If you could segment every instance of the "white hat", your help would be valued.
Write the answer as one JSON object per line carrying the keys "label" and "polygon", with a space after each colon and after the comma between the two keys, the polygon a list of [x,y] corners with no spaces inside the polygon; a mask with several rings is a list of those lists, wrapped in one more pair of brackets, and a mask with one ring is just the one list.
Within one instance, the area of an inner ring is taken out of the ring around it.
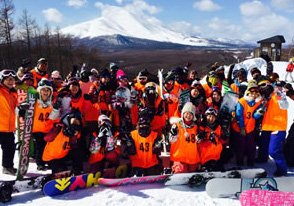
{"label": "white hat", "polygon": [[187,102],[184,106],[181,113],[181,117],[183,118],[185,112],[189,112],[193,114],[194,118],[193,120],[196,121],[196,116],[195,112],[196,114],[196,109],[194,105],[193,106],[192,102]]}
{"label": "white hat", "polygon": [[62,79],[62,78],[59,71],[56,70],[51,73],[51,78],[58,79],[58,78]]}

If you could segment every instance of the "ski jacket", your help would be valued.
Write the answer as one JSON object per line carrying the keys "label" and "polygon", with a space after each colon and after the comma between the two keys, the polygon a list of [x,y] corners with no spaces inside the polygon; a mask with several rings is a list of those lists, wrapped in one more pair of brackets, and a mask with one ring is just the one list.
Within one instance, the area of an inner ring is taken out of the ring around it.
{"label": "ski jacket", "polygon": [[236,83],[235,81],[234,83],[230,85],[231,89],[238,94],[239,94],[239,87]]}
{"label": "ski jacket", "polygon": [[39,103],[40,102],[36,102],[34,117],[33,124],[33,133],[37,132],[48,133],[53,127],[54,123],[60,122],[59,121],[59,119],[54,120],[50,119],[49,118],[50,113],[52,112],[53,108],[49,106],[46,108],[42,108]]}
{"label": "ski jacket", "polygon": [[[222,145],[220,141],[221,131],[221,127],[220,125],[214,130],[210,129],[212,128],[207,127],[203,128],[202,126],[200,129],[200,131],[206,131],[208,132],[207,137],[203,139],[197,144],[200,158],[201,162],[202,165],[211,160],[219,160],[222,150]],[[213,135],[214,137],[215,142],[214,143],[210,141],[210,137],[212,138]]]}
{"label": "ski jacket", "polygon": [[243,96],[238,102],[236,108],[236,115],[237,125],[233,124],[233,127],[235,131],[239,132],[240,130],[240,128],[245,128],[245,130],[247,134],[255,130],[255,119],[257,119],[257,116],[254,115],[256,110],[261,104],[261,102],[257,102],[253,101],[248,102]]}
{"label": "ski jacket", "polygon": [[0,104],[1,102],[0,111],[0,132],[14,132],[15,128],[15,119],[16,121],[15,109],[17,105],[17,93],[15,89],[13,88],[9,90],[9,89],[2,84],[0,84]]}
{"label": "ski jacket", "polygon": [[207,98],[211,97],[212,91],[212,89],[207,83],[202,85],[204,90],[205,90],[206,99]]}
{"label": "ski jacket", "polygon": [[84,104],[84,117],[85,121],[98,121],[98,117],[100,116],[100,107],[98,103],[95,103],[93,105],[90,101],[86,101],[85,99]]}
{"label": "ski jacket", "polygon": [[111,90],[109,85],[104,85],[102,83],[98,89],[99,91],[98,97],[98,101],[100,105],[100,110],[107,111],[111,111],[111,98],[114,93],[112,89]]}
{"label": "ski jacket", "polygon": [[281,99],[274,92],[272,95],[271,99],[268,102],[267,106],[267,110],[264,116],[262,124],[262,130],[265,131],[286,131],[287,127],[287,117],[288,117],[287,113],[287,109],[281,109],[279,102]]}
{"label": "ski jacket", "polygon": [[178,130],[178,138],[176,142],[172,143],[171,144],[170,153],[170,157],[171,161],[177,161],[189,164],[196,164],[200,162],[200,158],[197,146],[196,136],[197,134],[197,130],[198,126],[194,125],[190,128],[185,126],[183,122],[179,122],[181,123],[176,123]]}
{"label": "ski jacket", "polygon": [[294,66],[294,65],[291,61],[287,66],[286,71],[289,72],[293,72]]}
{"label": "ski jacket", "polygon": [[156,154],[154,154],[152,150],[153,150],[154,141],[155,141],[158,135],[156,132],[152,131],[148,137],[143,137],[139,134],[138,130],[135,130],[131,132],[131,136],[134,142],[136,150],[136,154],[134,155],[130,155],[130,159],[131,161],[132,167],[149,168],[159,163]]}
{"label": "ski jacket", "polygon": [[179,86],[181,90],[190,89],[190,87],[188,83],[186,82],[182,84],[179,84],[176,80],[174,83],[175,86]]}
{"label": "ski jacket", "polygon": [[[90,154],[89,161],[88,159],[89,164],[94,164],[94,163],[102,161],[105,156],[105,149],[104,147],[100,147],[99,151],[93,154],[93,153]],[[93,134],[94,137],[97,137],[98,135],[95,131]]]}
{"label": "ski jacket", "polygon": [[164,89],[163,90],[163,94],[165,97],[165,94],[169,94],[167,99],[165,100],[166,104],[166,110],[167,108],[166,116],[166,120],[167,120],[171,117],[175,116],[175,112],[177,109],[179,101],[179,97],[181,92],[180,86],[176,85],[174,85],[173,89],[169,92]]}
{"label": "ski jacket", "polygon": [[139,98],[141,98],[143,93],[145,89],[145,85],[142,84],[138,82],[134,84],[134,89],[139,92]]}
{"label": "ski jacket", "polygon": [[155,104],[155,114],[153,119],[151,123],[151,129],[153,130],[157,130],[157,129],[165,127],[165,117],[164,113],[165,115],[164,101],[160,98],[162,97],[158,97]]}
{"label": "ski jacket", "polygon": [[40,80],[43,78],[49,79],[49,78],[48,74],[43,75],[43,76],[39,74],[36,70],[36,69],[37,68],[33,69],[30,71],[33,75],[34,77],[34,81],[33,85],[36,89],[37,87],[37,86]]}

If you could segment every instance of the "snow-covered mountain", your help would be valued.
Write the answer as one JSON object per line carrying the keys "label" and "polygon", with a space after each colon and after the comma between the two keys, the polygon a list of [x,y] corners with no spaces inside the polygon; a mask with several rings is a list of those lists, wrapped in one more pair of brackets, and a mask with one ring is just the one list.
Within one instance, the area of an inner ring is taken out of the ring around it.
{"label": "snow-covered mountain", "polygon": [[121,8],[112,6],[108,6],[107,9],[102,9],[101,17],[93,20],[66,27],[61,30],[63,34],[70,35],[78,39],[83,39],[83,41],[95,40],[113,45],[121,45],[121,41],[122,36],[126,41],[122,44],[132,46],[131,43],[135,43],[135,45],[146,45],[146,41],[153,41],[152,44],[160,42],[167,44],[172,44],[205,47],[239,47],[239,42],[221,41],[186,35],[172,31],[173,30],[168,29],[159,21],[144,15],[136,15],[133,13]]}

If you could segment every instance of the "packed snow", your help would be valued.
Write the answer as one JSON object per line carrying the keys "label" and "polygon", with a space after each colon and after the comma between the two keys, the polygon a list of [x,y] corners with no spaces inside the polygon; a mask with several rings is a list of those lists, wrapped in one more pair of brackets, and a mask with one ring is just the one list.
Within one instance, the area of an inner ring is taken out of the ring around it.
{"label": "packed snow", "polygon": [[85,22],[74,25],[67,26],[60,31],[65,34],[80,38],[92,38],[101,36],[114,35],[120,35],[163,42],[167,42],[195,46],[209,46],[220,47],[226,44],[234,44],[239,45],[245,43],[236,40],[234,41],[226,40],[222,39],[221,41],[192,36],[188,36],[171,30],[165,27],[161,22],[149,17],[145,15],[136,15],[131,12],[119,7],[108,5],[102,8],[101,17]]}
{"label": "packed snow", "polygon": [[[169,206],[174,205],[186,205],[209,206],[215,205],[218,206],[224,205],[225,206],[239,206],[240,204],[237,199],[232,199],[222,198],[212,199],[206,194],[204,185],[197,188],[190,188],[187,186],[165,186],[161,183],[156,184],[145,184],[130,186],[123,186],[110,188],[106,188],[101,186],[96,186],[86,189],[72,192],[52,198],[43,195],[40,189],[33,190],[25,192],[13,194],[11,203],[1,204],[0,205],[23,205],[23,204],[35,206],[53,206],[63,205],[78,206],[85,205],[89,206],[104,205],[121,205],[134,206],[165,205]],[[280,75],[280,79],[283,80],[285,73],[287,62],[273,62],[274,68],[274,72],[276,72]],[[267,164],[255,164],[255,168],[265,168],[270,177],[275,170],[275,165],[271,159]],[[288,99],[290,104],[288,115],[288,128],[290,127],[293,121],[294,101]],[[36,168],[36,163],[30,163],[28,174],[40,173]],[[14,176],[5,175],[0,172],[0,180],[11,180],[15,178]],[[252,63],[247,62],[246,67],[248,70],[252,64],[257,62],[254,60],[248,60]],[[17,151],[14,160],[15,168],[18,164]],[[293,170],[289,169],[289,175],[294,176]],[[232,164],[226,165],[228,168],[235,165]],[[0,151],[0,157],[2,160],[2,150]],[[265,73],[264,67],[262,67],[262,73]],[[2,171],[2,166],[0,166],[0,171]],[[48,174],[51,171],[47,171]]]}

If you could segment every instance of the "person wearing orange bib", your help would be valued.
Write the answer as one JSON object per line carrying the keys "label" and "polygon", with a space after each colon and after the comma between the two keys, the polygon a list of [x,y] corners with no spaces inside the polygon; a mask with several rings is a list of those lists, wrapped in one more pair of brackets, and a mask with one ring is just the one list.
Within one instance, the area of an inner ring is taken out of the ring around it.
{"label": "person wearing orange bib", "polygon": [[194,172],[200,167],[200,163],[201,159],[200,160],[199,152],[197,146],[196,136],[197,136],[198,127],[195,123],[196,119],[195,112],[195,106],[191,102],[187,102],[182,109],[181,118],[178,122],[173,124],[170,133],[170,138],[169,140],[171,145],[170,152],[170,159],[173,163],[172,169],[173,173],[181,173]]}
{"label": "person wearing orange bib", "polygon": [[252,167],[254,163],[256,150],[255,137],[255,119],[257,119],[261,116],[255,112],[261,107],[261,101],[258,101],[257,98],[259,95],[258,85],[255,83],[255,79],[254,82],[250,82],[246,91],[244,97],[240,98],[237,104],[236,109],[236,116],[239,132],[235,137],[235,143],[236,159],[237,165],[242,166],[243,164],[244,157],[247,156],[247,165]]}
{"label": "person wearing orange bib", "polygon": [[221,170],[221,168],[218,163],[218,161],[220,158],[222,151],[223,145],[222,147],[221,138],[221,127],[217,121],[217,117],[218,113],[216,109],[212,107],[209,107],[205,112],[205,117],[204,126],[200,127],[198,135],[197,136],[196,135],[198,144],[197,144],[201,162],[202,167],[209,171],[217,171]]}
{"label": "person wearing orange bib", "polygon": [[131,132],[131,137],[133,141],[135,152],[129,156],[131,161],[132,167],[132,171],[133,175],[142,176],[142,175],[146,176],[151,175],[157,175],[161,173],[163,168],[159,163],[158,156],[161,149],[161,143],[159,142],[160,138],[157,133],[151,130],[150,119],[147,115],[140,115],[138,120],[137,129]]}
{"label": "person wearing orange bib", "polygon": [[287,123],[288,113],[287,115],[289,105],[282,87],[278,86],[273,87],[268,81],[262,81],[258,84],[260,92],[264,99],[266,103],[265,107],[260,109],[259,113],[264,115],[261,127],[261,133],[259,141],[258,162],[267,162],[269,154],[273,158],[276,164],[277,169],[274,173],[275,176],[283,176],[287,174],[287,165],[285,157],[282,150],[286,135]]}
{"label": "person wearing orange bib", "polygon": [[89,160],[90,168],[90,172],[96,172],[105,168],[106,162],[108,166],[108,168],[115,167],[119,165],[118,153],[116,147],[116,141],[114,136],[113,133],[112,125],[110,120],[107,116],[103,114],[99,116],[98,121],[98,131],[93,132],[92,140],[90,146],[90,152],[91,152]]}
{"label": "person wearing orange bib", "polygon": [[79,141],[81,138],[82,118],[81,114],[78,110],[74,109],[69,113],[68,113],[62,118],[58,124],[55,124],[53,128],[45,135],[44,139],[47,143],[43,153],[42,160],[48,164],[53,174],[59,172],[68,170],[67,168],[67,164],[70,160],[71,164],[73,175],[78,175],[83,173],[83,164],[82,166],[84,155],[83,150],[81,149]]}
{"label": "person wearing orange bib", "polygon": [[35,145],[35,158],[37,166],[37,170],[46,170],[45,164],[42,159],[43,151],[45,147],[46,143],[44,140],[44,136],[53,128],[53,124],[59,121],[58,120],[52,120],[48,117],[53,109],[52,104],[52,99],[53,91],[52,84],[47,79],[43,78],[38,84],[37,93],[38,91],[38,98],[36,103],[34,116],[33,127],[33,131],[32,135]]}

